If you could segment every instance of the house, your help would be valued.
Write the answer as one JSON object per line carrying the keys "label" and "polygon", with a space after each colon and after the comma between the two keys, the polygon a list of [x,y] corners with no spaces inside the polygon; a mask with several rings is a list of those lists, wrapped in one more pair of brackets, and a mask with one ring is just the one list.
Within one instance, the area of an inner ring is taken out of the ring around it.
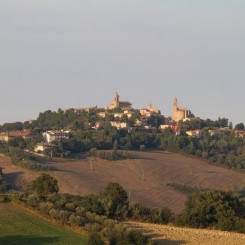
{"label": "house", "polygon": [[65,139],[69,139],[70,135],[70,131],[57,130],[55,131],[47,131],[43,133],[43,137],[45,138],[45,141],[49,143],[56,140]]}
{"label": "house", "polygon": [[200,138],[202,135],[202,130],[197,130],[199,129],[195,130],[190,130],[185,132],[188,136],[193,137]]}
{"label": "house", "polygon": [[14,131],[6,133],[1,133],[0,136],[0,141],[3,141],[8,142],[12,139],[20,137],[24,139],[31,139],[33,137],[30,131],[31,130],[24,130],[22,131]]}
{"label": "house", "polygon": [[111,121],[110,123],[112,127],[116,127],[118,129],[125,128],[129,128],[129,125],[126,123],[125,122]]}
{"label": "house", "polygon": [[125,115],[129,118],[133,117],[132,116],[132,112],[128,110],[124,110],[123,114],[124,112],[124,116]]}
{"label": "house", "polygon": [[142,117],[150,117],[151,115],[151,111],[150,113],[149,109],[145,108],[141,108],[143,109],[140,109],[140,113]]}
{"label": "house", "polygon": [[168,128],[172,129],[175,133],[176,132],[178,131],[178,125],[176,124],[163,124],[159,126],[159,129],[163,131],[164,130]]}
{"label": "house", "polygon": [[99,112],[96,114],[100,117],[105,118],[106,114],[106,112],[105,112],[101,111],[103,112]]}
{"label": "house", "polygon": [[163,124],[159,126],[160,131],[161,130],[164,130],[168,128],[171,128],[171,125],[165,124]]}
{"label": "house", "polygon": [[140,113],[142,117],[149,117],[153,114],[159,114],[160,112],[161,111],[157,108],[154,108],[152,103],[150,103],[148,107],[149,108],[144,108],[140,109]]}
{"label": "house", "polygon": [[245,132],[244,130],[234,130],[235,137],[240,138],[244,138]]}
{"label": "house", "polygon": [[37,143],[34,149],[35,152],[42,152],[47,149],[50,149],[53,145],[54,147],[54,145],[47,142],[39,142],[41,143]]}

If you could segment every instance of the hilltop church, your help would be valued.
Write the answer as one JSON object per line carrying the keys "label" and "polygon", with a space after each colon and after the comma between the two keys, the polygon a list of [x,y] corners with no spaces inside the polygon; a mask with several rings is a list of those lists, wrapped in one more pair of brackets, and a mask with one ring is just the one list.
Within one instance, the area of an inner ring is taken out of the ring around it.
{"label": "hilltop church", "polygon": [[118,108],[122,110],[130,110],[132,108],[132,104],[130,102],[126,101],[120,101],[119,98],[119,93],[118,95],[117,91],[113,101],[107,108],[107,110],[118,109]]}

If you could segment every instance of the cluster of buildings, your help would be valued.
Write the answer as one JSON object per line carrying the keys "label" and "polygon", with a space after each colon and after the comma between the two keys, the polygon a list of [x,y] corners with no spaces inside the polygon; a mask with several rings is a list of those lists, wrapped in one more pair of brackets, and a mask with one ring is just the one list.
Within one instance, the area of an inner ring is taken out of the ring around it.
{"label": "cluster of buildings", "polygon": [[[125,128],[130,130],[129,124],[123,120],[125,117],[129,119],[134,115],[135,111],[132,107],[132,103],[128,101],[120,101],[120,97],[118,93],[116,93],[112,102],[105,108],[100,108],[94,107],[73,109],[75,112],[84,111],[88,112],[96,109],[98,116],[102,118],[106,117],[108,113],[113,116],[113,120],[109,121],[110,125],[119,129]],[[174,132],[178,133],[178,125],[179,121],[183,121],[192,120],[190,111],[184,107],[178,105],[177,98],[174,98],[173,105],[173,111],[172,120],[169,120],[167,124],[160,125],[158,129],[163,130],[167,128],[171,128]],[[44,141],[37,144],[34,151],[41,152],[53,146],[52,143],[53,141],[63,139],[69,139],[70,135],[70,131],[58,130],[50,130],[43,133]],[[147,108],[144,108],[137,110],[141,117],[134,120],[134,127],[143,127],[148,128],[147,119],[153,115],[161,115],[160,109],[156,108],[150,103]],[[22,131],[17,131],[5,133],[0,133],[0,141],[8,142],[12,139],[19,137],[26,139],[31,139],[33,136],[29,130]],[[200,138],[203,134],[203,130],[197,129],[199,130],[190,130],[186,131],[186,134],[191,137],[195,137]],[[224,130],[229,130],[226,128],[216,128],[218,129],[209,130],[210,135],[215,135],[219,133]],[[245,134],[244,130],[234,130],[236,137],[241,137],[243,138]],[[92,128],[98,130],[101,126],[101,121],[97,121]]]}

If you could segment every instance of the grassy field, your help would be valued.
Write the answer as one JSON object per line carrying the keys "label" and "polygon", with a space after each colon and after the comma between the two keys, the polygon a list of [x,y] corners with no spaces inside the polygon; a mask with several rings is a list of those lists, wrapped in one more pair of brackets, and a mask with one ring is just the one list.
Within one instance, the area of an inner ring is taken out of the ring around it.
{"label": "grassy field", "polygon": [[16,206],[10,203],[0,203],[0,244],[13,245],[44,245],[48,244],[57,245],[83,245],[87,244],[85,239],[80,235],[67,230],[62,227],[56,226],[50,223],[48,223],[30,214],[23,209]]}

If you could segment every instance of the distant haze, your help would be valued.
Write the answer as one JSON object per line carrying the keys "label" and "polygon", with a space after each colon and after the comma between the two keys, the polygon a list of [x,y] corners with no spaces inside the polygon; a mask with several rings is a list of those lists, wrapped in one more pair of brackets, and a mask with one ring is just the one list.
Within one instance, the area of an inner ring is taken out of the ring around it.
{"label": "distant haze", "polygon": [[107,106],[112,100],[116,91],[120,93],[120,99],[130,101],[135,108],[146,107],[150,101],[166,116],[172,115],[172,103],[175,96],[179,99],[179,103],[192,111],[198,117],[215,119],[222,117],[228,118],[234,123],[245,122],[243,106],[245,102],[245,1],[239,0],[161,0],[34,0],[1,0],[0,9],[0,81],[1,85],[0,106],[0,124],[6,122],[23,121],[36,118],[39,112],[51,109],[90,106]]}

